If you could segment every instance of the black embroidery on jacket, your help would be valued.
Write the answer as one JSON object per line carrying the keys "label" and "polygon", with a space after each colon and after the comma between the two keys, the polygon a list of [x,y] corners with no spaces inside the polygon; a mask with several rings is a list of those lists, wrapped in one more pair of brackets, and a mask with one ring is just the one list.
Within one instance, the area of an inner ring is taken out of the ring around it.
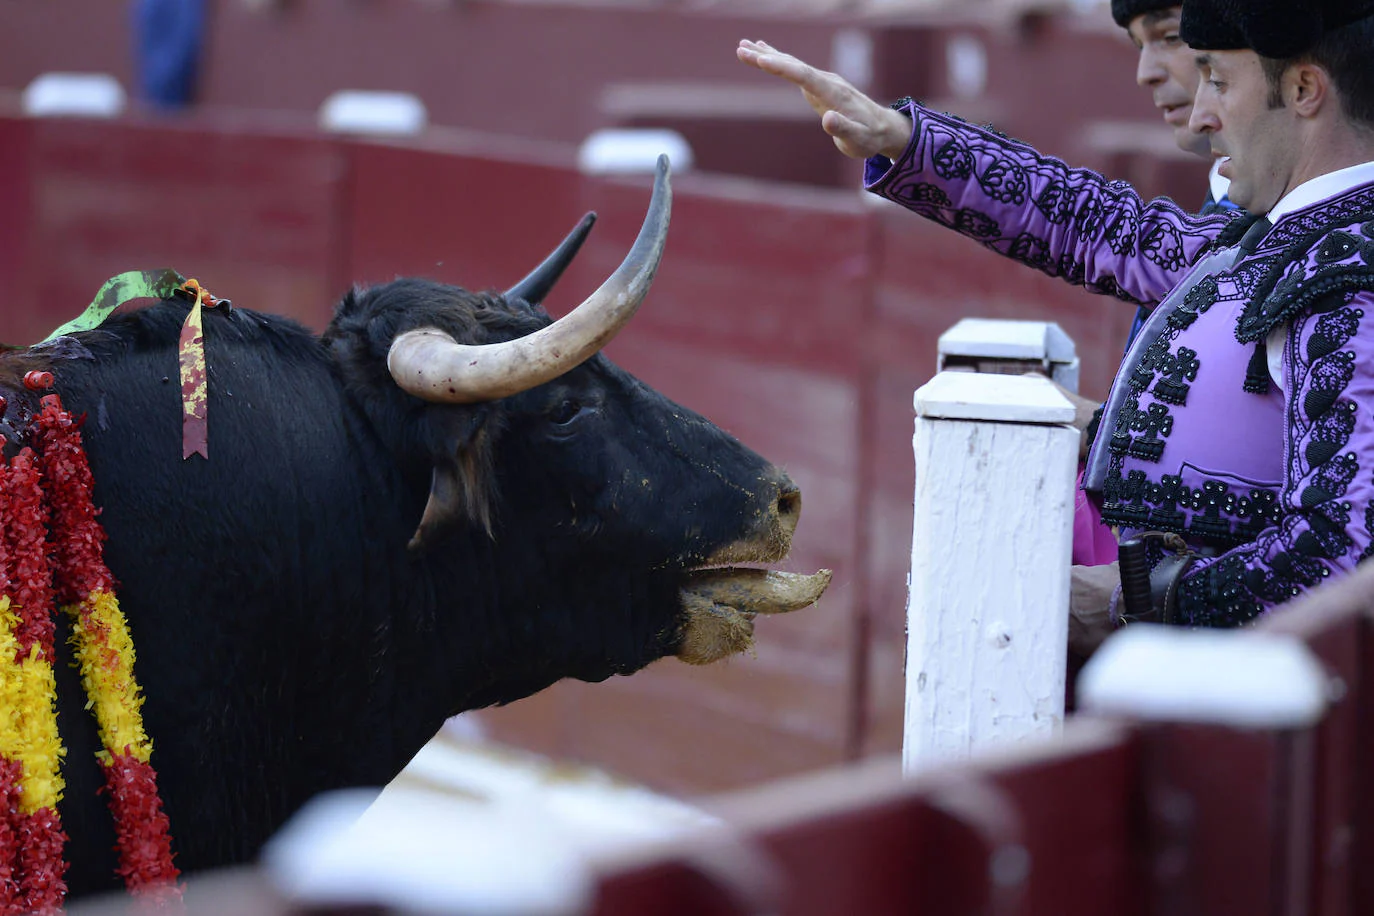
{"label": "black embroidery on jacket", "polygon": [[1363,311],[1358,309],[1343,308],[1323,315],[1317,322],[1315,332],[1309,339],[1307,345],[1307,357],[1310,362],[1314,362],[1345,345],[1355,334],[1364,315]]}
{"label": "black embroidery on jacket", "polygon": [[[1232,626],[1255,618],[1264,605],[1285,602],[1331,575],[1331,563],[1347,555],[1356,543],[1349,530],[1354,507],[1345,498],[1351,485],[1362,472],[1356,452],[1347,450],[1356,424],[1356,404],[1342,396],[1354,377],[1355,355],[1340,348],[1357,334],[1364,310],[1348,307],[1342,298],[1315,304],[1309,318],[1313,329],[1304,347],[1294,348],[1296,357],[1287,413],[1295,427],[1287,432],[1294,444],[1287,475],[1290,490],[1283,495],[1284,502],[1296,502],[1304,514],[1281,516],[1278,501],[1265,496],[1266,506],[1251,505],[1252,523],[1235,531],[1255,547],[1238,549],[1182,583],[1180,587],[1181,618],[1194,625]],[[1266,564],[1247,568],[1248,558],[1265,553],[1281,543],[1289,546],[1273,553]],[[1365,536],[1374,531],[1374,502],[1364,509]],[[1360,554],[1359,562],[1374,554],[1373,542]],[[1275,536],[1257,540],[1266,529],[1272,529]]]}
{"label": "black embroidery on jacket", "polygon": [[1374,290],[1374,188],[1363,186],[1311,210],[1283,218],[1263,241],[1255,254],[1266,255],[1266,268],[1238,322],[1237,339],[1244,343],[1259,340],[1303,310],[1323,300],[1360,290]]}
{"label": "black embroidery on jacket", "polygon": [[[1340,394],[1353,378],[1355,366],[1355,354],[1350,351],[1337,351],[1327,354],[1313,364],[1310,374],[1311,386],[1303,398],[1302,408],[1307,418],[1314,421],[1322,417],[1335,405]],[[1315,336],[1309,339],[1308,352],[1312,352],[1311,341],[1319,339]]]}
{"label": "black embroidery on jacket", "polygon": [[[1084,241],[1106,240],[1114,254],[1129,256],[1138,253],[1171,271],[1181,269],[1208,247],[1213,233],[1231,216],[1190,217],[1167,201],[1142,202],[1126,182],[1108,181],[1088,170],[1070,169],[1061,161],[1042,156],[1026,145],[971,126],[959,118],[912,107],[919,139],[914,155],[941,178],[962,183],[958,201],[950,201],[950,192],[918,180],[919,176],[893,169],[891,196],[913,210],[1051,276],[1061,276],[1092,291],[1138,305],[1149,304],[1124,289],[1113,276],[1093,276],[1071,251],[1055,253],[1056,245],[1047,233],[1026,233],[1018,227],[1001,225],[990,209],[992,205],[1033,206],[1053,225],[1072,225],[1075,234]],[[978,208],[977,193],[985,195],[989,206]]]}
{"label": "black embroidery on jacket", "polygon": [[990,217],[976,210],[969,208],[958,210],[955,216],[953,226],[958,232],[980,239],[986,239],[996,237],[1000,231],[997,222]]}
{"label": "black embroidery on jacket", "polygon": [[948,180],[968,179],[973,173],[975,162],[972,152],[956,140],[951,138],[934,156],[932,162],[936,174]]}
{"label": "black embroidery on jacket", "polygon": [[990,197],[1003,203],[1019,205],[1025,202],[1029,186],[1029,179],[1024,169],[1009,161],[995,161],[978,176],[979,185]]}
{"label": "black embroidery on jacket", "polygon": [[1263,609],[1245,587],[1246,568],[1244,558],[1237,556],[1226,556],[1197,573],[1187,576],[1180,584],[1178,594],[1178,612],[1180,623],[1191,626],[1237,626],[1253,620]]}
{"label": "black embroidery on jacket", "polygon": [[1184,382],[1195,381],[1200,364],[1195,350],[1181,346],[1176,354],[1166,355],[1159,367],[1161,375],[1152,391],[1156,399],[1174,405],[1181,406],[1185,405],[1190,386]]}
{"label": "black embroidery on jacket", "polygon": [[1141,252],[1144,256],[1167,270],[1176,271],[1181,270],[1187,263],[1182,243],[1182,238],[1176,227],[1169,223],[1161,221],[1152,226],[1142,234],[1141,245]]}
{"label": "black embroidery on jacket", "polygon": [[1365,520],[1365,525],[1366,535],[1370,537],[1370,541],[1362,552],[1357,562],[1361,563],[1368,559],[1370,556],[1374,556],[1374,500],[1372,500],[1366,505]]}
{"label": "black embroidery on jacket", "polygon": [[935,185],[927,183],[918,183],[901,189],[898,196],[914,205],[922,205],[932,208],[950,207],[952,202],[944,190]]}

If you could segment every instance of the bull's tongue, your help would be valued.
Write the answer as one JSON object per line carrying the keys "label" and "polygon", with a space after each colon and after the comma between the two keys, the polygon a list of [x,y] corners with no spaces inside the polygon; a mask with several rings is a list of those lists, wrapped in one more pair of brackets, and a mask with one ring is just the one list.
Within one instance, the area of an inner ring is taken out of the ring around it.
{"label": "bull's tongue", "polygon": [[689,574],[680,591],[685,605],[705,603],[724,606],[746,613],[774,614],[795,611],[815,603],[828,587],[832,574],[827,568],[809,575],[762,569],[726,567],[695,571]]}
{"label": "bull's tongue", "polygon": [[688,573],[679,591],[683,614],[677,656],[690,664],[707,664],[752,649],[754,622],[755,614],[773,614],[794,611],[814,603],[825,590],[831,580],[831,570],[823,570],[807,575],[759,569],[721,567]]}

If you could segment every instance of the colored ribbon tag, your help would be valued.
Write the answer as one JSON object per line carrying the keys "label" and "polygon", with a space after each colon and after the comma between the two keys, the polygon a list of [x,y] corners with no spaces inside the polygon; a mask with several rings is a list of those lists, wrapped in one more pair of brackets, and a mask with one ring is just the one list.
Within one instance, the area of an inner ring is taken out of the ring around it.
{"label": "colored ribbon tag", "polygon": [[90,304],[80,316],[54,330],[43,342],[50,341],[65,335],[97,328],[119,307],[134,299],[166,299],[178,296],[192,300],[193,304],[180,333],[178,356],[183,408],[183,460],[196,453],[208,459],[207,430],[207,371],[203,337],[202,304],[207,308],[231,307],[229,300],[218,300],[193,279],[187,280],[173,269],[124,272],[106,281]]}
{"label": "colored ribbon tag", "polygon": [[98,292],[95,298],[81,315],[56,329],[45,338],[44,342],[69,334],[98,327],[120,306],[133,299],[146,298],[162,299],[171,297],[185,283],[185,279],[176,271],[169,269],[142,271],[131,271],[119,274],[107,281]]}
{"label": "colored ribbon tag", "polygon": [[193,304],[181,331],[178,351],[183,414],[183,460],[189,459],[195,453],[208,460],[208,381],[202,322],[202,303],[211,308],[229,304],[227,300],[217,300],[194,279],[184,281],[175,292],[193,298]]}
{"label": "colored ribbon tag", "polygon": [[188,315],[180,334],[179,361],[183,414],[183,459],[189,459],[191,455],[198,454],[208,459],[207,430],[207,383],[203,336],[201,304],[197,299]]}

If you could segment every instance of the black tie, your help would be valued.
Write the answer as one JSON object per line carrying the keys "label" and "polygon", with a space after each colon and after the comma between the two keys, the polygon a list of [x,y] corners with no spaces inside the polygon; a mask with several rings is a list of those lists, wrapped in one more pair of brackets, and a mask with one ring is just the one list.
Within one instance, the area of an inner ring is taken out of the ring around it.
{"label": "black tie", "polygon": [[1241,257],[1247,256],[1254,252],[1261,240],[1267,235],[1273,224],[1267,217],[1260,217],[1248,228],[1236,246],[1241,251]]}

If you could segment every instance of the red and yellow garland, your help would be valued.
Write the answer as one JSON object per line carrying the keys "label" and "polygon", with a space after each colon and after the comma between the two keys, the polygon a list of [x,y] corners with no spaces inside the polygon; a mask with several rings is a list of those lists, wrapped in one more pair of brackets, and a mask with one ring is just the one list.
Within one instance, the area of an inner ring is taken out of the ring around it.
{"label": "red and yellow garland", "polygon": [[[45,396],[29,430],[32,448],[24,448],[7,466],[0,460],[0,635],[0,897],[0,913],[56,911],[65,896],[63,848],[66,839],[56,810],[64,787],[59,765],[64,752],[57,729],[54,676],[54,599],[74,621],[71,641],[104,749],[96,755],[103,770],[118,841],[119,871],[130,893],[159,902],[178,902],[181,892],[172,858],[167,818],[163,812],[150,759],[153,748],[141,722],[142,695],[133,674],[134,648],[103,557],[104,534],[92,498],[93,480],[81,441],[80,425],[53,394]],[[51,385],[50,377],[34,381],[34,388]]]}

